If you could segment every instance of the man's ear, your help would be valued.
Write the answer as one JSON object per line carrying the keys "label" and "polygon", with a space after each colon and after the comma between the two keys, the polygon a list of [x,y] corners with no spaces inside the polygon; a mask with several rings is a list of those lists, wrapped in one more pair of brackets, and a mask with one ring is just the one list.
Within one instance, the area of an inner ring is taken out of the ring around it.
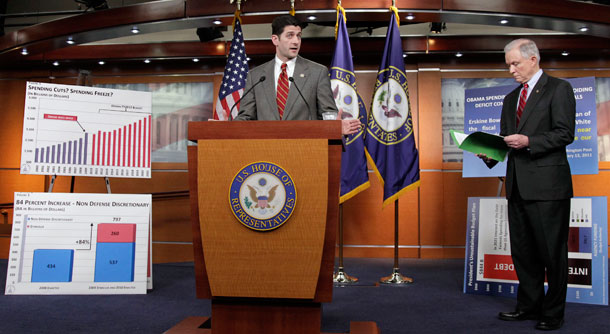
{"label": "man's ear", "polygon": [[272,35],[271,37],[272,43],[276,46],[280,45],[279,44],[279,36],[276,35]]}

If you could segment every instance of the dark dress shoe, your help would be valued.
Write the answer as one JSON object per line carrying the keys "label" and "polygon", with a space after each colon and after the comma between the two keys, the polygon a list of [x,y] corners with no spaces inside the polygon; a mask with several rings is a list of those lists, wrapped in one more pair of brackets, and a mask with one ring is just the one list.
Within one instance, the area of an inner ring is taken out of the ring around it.
{"label": "dark dress shoe", "polygon": [[531,320],[538,319],[538,315],[525,312],[524,311],[516,310],[517,311],[507,312],[500,312],[498,316],[500,320],[510,321],[514,321]]}
{"label": "dark dress shoe", "polygon": [[552,330],[556,330],[562,327],[564,321],[563,318],[545,318],[541,320],[536,324],[535,328],[539,330],[545,330],[549,331]]}

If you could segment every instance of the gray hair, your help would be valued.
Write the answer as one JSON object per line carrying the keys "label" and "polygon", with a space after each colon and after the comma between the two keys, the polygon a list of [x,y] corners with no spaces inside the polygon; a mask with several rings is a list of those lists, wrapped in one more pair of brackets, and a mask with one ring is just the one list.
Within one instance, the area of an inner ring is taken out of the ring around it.
{"label": "gray hair", "polygon": [[505,54],[518,47],[522,57],[527,58],[535,56],[536,58],[538,64],[540,60],[540,54],[538,48],[535,43],[535,42],[529,39],[522,38],[514,40],[507,44],[504,48],[504,52]]}

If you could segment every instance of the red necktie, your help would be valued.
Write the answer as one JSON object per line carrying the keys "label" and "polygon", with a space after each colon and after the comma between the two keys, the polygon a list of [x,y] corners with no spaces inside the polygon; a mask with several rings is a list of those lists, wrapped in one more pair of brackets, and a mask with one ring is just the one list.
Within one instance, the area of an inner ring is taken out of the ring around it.
{"label": "red necktie", "polygon": [[522,90],[520,95],[519,102],[516,115],[516,126],[518,127],[526,102],[527,98],[527,93],[528,87],[529,87],[527,83],[525,83]]}
{"label": "red necktie", "polygon": [[277,88],[277,97],[276,97],[278,108],[280,120],[282,119],[284,110],[286,105],[287,98],[289,91],[289,87],[287,71],[286,70],[287,66],[286,62],[281,65],[281,73],[278,79]]}

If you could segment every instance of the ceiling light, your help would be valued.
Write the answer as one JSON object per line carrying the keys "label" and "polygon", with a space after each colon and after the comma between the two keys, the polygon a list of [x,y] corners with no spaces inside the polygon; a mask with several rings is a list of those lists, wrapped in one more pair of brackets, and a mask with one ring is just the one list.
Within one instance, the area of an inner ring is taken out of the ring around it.
{"label": "ceiling light", "polygon": [[144,63],[148,63],[146,64],[150,63],[150,60],[149,59],[145,59],[144,62]]}
{"label": "ceiling light", "polygon": [[61,64],[57,61],[55,61],[51,64],[54,66],[58,66]]}
{"label": "ceiling light", "polygon": [[560,54],[563,56],[568,56],[569,54],[569,52],[565,51],[564,51]]}
{"label": "ceiling light", "polygon": [[71,45],[75,44],[75,40],[74,42],[73,37],[70,36],[66,41],[66,43]]}
{"label": "ceiling light", "polygon": [[249,61],[252,59],[249,57],[247,57],[246,60]]}
{"label": "ceiling light", "polygon": [[463,56],[464,55],[460,52],[458,52],[454,55],[457,57],[458,57],[458,58]]}
{"label": "ceiling light", "polygon": [[28,52],[26,48],[24,48],[21,50],[21,54],[25,56],[26,55],[28,55]]}
{"label": "ceiling light", "polygon": [[502,19],[498,22],[501,24],[503,24],[503,25],[508,23],[509,21],[506,19]]}
{"label": "ceiling light", "polygon": [[213,21],[213,24],[218,25],[223,24],[221,23],[223,22],[218,19],[217,19]]}
{"label": "ceiling light", "polygon": [[584,26],[578,29],[582,32],[586,32],[590,29],[588,27]]}
{"label": "ceiling light", "polygon": [[306,18],[310,21],[313,21],[317,19],[318,18],[314,15],[311,15]]}
{"label": "ceiling light", "polygon": [[407,54],[405,53],[403,53],[402,57],[405,58],[407,57]]}
{"label": "ceiling light", "polygon": [[406,17],[407,20],[412,20],[416,17],[414,15],[410,14],[409,13]]}
{"label": "ceiling light", "polygon": [[138,34],[140,31],[138,27],[137,26],[133,26],[131,30],[132,33],[134,34]]}
{"label": "ceiling light", "polygon": [[101,60],[97,63],[100,65],[104,65],[106,63],[102,60]]}
{"label": "ceiling light", "polygon": [[199,62],[199,59],[197,58],[192,59],[193,62]]}

